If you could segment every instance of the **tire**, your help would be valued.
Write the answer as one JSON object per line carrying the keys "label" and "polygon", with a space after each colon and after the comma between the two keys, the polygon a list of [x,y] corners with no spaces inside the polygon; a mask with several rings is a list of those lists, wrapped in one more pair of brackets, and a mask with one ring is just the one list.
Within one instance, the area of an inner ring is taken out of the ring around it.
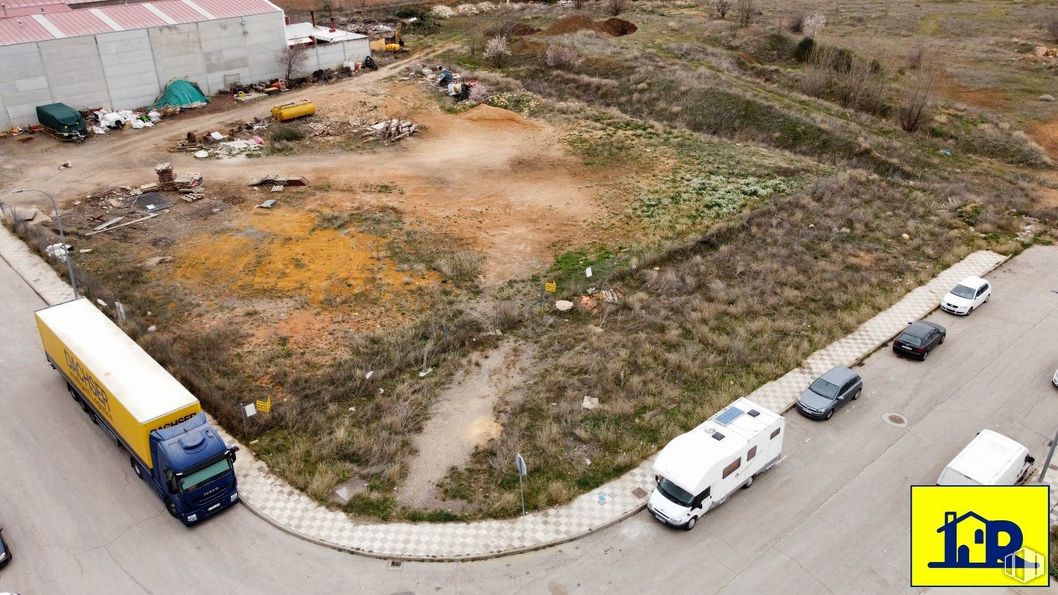
{"label": "tire", "polygon": [[134,459],[130,456],[130,463],[134,471],[138,478],[143,479],[144,477],[143,472],[139,465],[137,465]]}
{"label": "tire", "polygon": [[742,489],[746,489],[750,488],[753,484],[754,480],[754,476],[752,476],[743,484]]}
{"label": "tire", "polygon": [[855,394],[852,396],[851,400],[857,400],[860,396],[862,392],[862,386],[861,388],[857,390]]}
{"label": "tire", "polygon": [[942,335],[938,343],[939,344],[943,344],[946,338],[946,335]]}
{"label": "tire", "polygon": [[692,530],[696,525],[698,516],[692,516],[683,526],[682,528],[687,531]]}
{"label": "tire", "polygon": [[165,505],[170,515],[176,518],[183,520],[177,512],[175,505],[168,497],[165,501]]}
{"label": "tire", "polygon": [[75,397],[75,399],[85,413],[91,416],[91,412],[88,405],[84,400],[79,397]]}
{"label": "tire", "polygon": [[79,402],[79,398],[74,388],[71,384],[67,383],[67,389],[72,399]]}
{"label": "tire", "polygon": [[928,350],[924,351],[921,357],[921,361],[925,361],[927,358],[930,352],[931,351]]}
{"label": "tire", "polygon": [[824,417],[824,420],[828,420],[832,418],[834,414],[834,409],[832,408],[828,410]]}

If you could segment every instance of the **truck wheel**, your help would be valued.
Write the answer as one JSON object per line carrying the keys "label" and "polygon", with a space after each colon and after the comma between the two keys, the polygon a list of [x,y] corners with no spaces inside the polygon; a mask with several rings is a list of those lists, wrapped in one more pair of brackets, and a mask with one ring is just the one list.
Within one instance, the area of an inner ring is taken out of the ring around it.
{"label": "truck wheel", "polygon": [[168,511],[174,518],[181,518],[177,511],[175,504],[168,498],[165,500],[165,504]]}
{"label": "truck wheel", "polygon": [[753,484],[754,480],[754,476],[752,476],[743,484],[742,489],[746,489],[750,488]]}
{"label": "truck wheel", "polygon": [[70,383],[67,383],[67,389],[70,395],[73,400],[78,401],[79,399],[75,389],[74,388]]}
{"label": "truck wheel", "polygon": [[85,413],[91,415],[90,410],[87,404],[84,400],[79,397],[75,397],[75,399]]}
{"label": "truck wheel", "polygon": [[696,516],[692,516],[683,527],[684,530],[690,531],[696,526],[697,518]]}
{"label": "truck wheel", "polygon": [[140,467],[132,457],[130,457],[130,463],[136,474],[138,478],[143,479],[143,472]]}

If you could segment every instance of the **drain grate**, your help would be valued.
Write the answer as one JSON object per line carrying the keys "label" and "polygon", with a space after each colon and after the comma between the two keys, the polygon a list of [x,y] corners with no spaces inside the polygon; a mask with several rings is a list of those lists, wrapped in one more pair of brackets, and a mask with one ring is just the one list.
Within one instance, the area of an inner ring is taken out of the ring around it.
{"label": "drain grate", "polygon": [[883,415],[883,421],[888,424],[895,427],[902,428],[906,427],[908,423],[907,419],[901,415],[896,413],[887,413]]}

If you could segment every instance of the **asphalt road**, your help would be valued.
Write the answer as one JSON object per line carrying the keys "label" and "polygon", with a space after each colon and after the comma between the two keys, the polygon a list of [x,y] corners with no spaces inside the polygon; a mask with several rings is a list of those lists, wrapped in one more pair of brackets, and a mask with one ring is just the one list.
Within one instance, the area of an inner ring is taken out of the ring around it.
{"label": "asphalt road", "polygon": [[[949,327],[948,340],[924,363],[899,359],[885,348],[860,367],[866,393],[826,422],[814,422],[790,412],[783,461],[747,489],[704,517],[692,533],[665,528],[644,513],[590,537],[560,547],[488,561],[455,564],[407,563],[393,568],[384,561],[348,555],[302,541],[278,531],[240,506],[190,531],[168,516],[155,496],[133,475],[125,457],[81,412],[66,394],[61,379],[46,365],[31,313],[43,304],[6,264],[0,261],[0,303],[6,305],[0,331],[0,523],[16,557],[0,574],[0,590],[34,593],[171,593],[204,592],[259,593],[609,592],[732,593],[890,593],[908,590],[908,485],[933,483],[946,462],[982,428],[993,428],[1022,442],[1041,460],[1058,421],[1058,391],[1048,383],[1058,357],[1058,248],[1037,246],[989,276],[995,288],[991,302],[965,320],[938,312],[929,318]],[[907,418],[907,427],[894,427],[882,419],[889,412]]]}

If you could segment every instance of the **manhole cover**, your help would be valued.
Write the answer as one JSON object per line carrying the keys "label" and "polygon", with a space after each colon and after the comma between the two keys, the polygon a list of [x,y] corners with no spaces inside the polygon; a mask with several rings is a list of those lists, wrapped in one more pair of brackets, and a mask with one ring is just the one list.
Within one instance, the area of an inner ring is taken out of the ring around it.
{"label": "manhole cover", "polygon": [[895,427],[902,428],[907,427],[907,419],[900,415],[896,413],[887,413],[883,415],[883,421],[888,424]]}

